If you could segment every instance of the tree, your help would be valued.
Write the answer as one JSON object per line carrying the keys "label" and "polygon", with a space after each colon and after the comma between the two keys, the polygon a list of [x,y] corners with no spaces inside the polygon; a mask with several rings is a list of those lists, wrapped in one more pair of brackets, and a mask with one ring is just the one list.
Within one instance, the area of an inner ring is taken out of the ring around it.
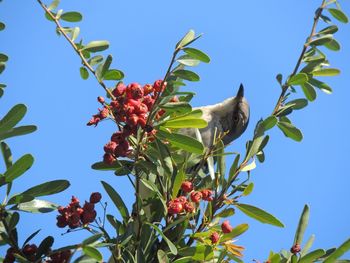
{"label": "tree", "polygon": [[[238,210],[262,222],[282,227],[280,220],[261,209],[240,201],[254,189],[249,177],[256,165],[255,161],[264,162],[264,151],[269,139],[267,132],[276,126],[288,137],[299,142],[302,138],[302,132],[291,123],[290,116],[316,98],[316,90],[330,92],[330,86],[318,80],[319,76],[337,75],[339,70],[330,68],[322,47],[338,51],[339,45],[332,35],[338,30],[334,24],[320,31],[316,31],[319,20],[329,20],[323,14],[327,12],[340,22],[347,22],[347,18],[337,3],[323,1],[316,13],[313,26],[294,69],[287,77],[277,76],[277,80],[281,87],[280,95],[271,115],[258,122],[253,137],[248,141],[246,151],[236,155],[227,175],[225,171],[225,155],[219,133],[213,148],[205,149],[198,138],[194,139],[177,133],[180,128],[203,128],[206,124],[201,118],[200,110],[192,110],[189,101],[194,97],[192,93],[179,92],[179,88],[187,81],[199,81],[199,75],[187,67],[210,61],[209,56],[192,46],[199,37],[191,30],[177,43],[169,66],[163,78],[152,85],[142,87],[136,83],[125,86],[119,82],[125,76],[121,70],[111,68],[112,55],[102,57],[99,52],[109,49],[109,41],[79,42],[79,29],[75,27],[62,27],[60,23],[81,21],[82,15],[77,12],[59,12],[56,0],[49,7],[38,1],[46,13],[46,17],[56,24],[58,34],[66,38],[83,62],[80,72],[83,79],[93,75],[108,95],[97,99],[104,107],[89,121],[88,125],[97,125],[101,120],[111,118],[116,122],[112,140],[105,147],[104,162],[95,163],[92,167],[99,170],[113,170],[116,175],[128,177],[136,192],[136,199],[133,209],[127,206],[118,193],[118,189],[105,181],[101,183],[123,218],[119,221],[114,214],[105,217],[118,234],[110,234],[105,228],[106,220],[96,221],[97,230],[90,225],[96,218],[95,204],[100,201],[101,195],[96,192],[92,194],[89,201],[83,205],[74,197],[68,206],[58,208],[55,204],[36,200],[39,196],[57,193],[68,187],[70,182],[63,180],[54,180],[29,189],[19,194],[10,194],[2,206],[3,240],[13,248],[9,250],[7,260],[13,255],[20,261],[39,260],[45,257],[58,258],[67,258],[78,250],[84,252],[78,260],[100,261],[102,256],[97,248],[105,246],[110,249],[114,261],[126,260],[139,262],[168,261],[186,262],[210,260],[214,257],[219,261],[228,258],[239,261],[242,247],[232,244],[232,239],[246,231],[249,225],[243,224],[233,227],[224,219]],[[37,210],[41,213],[58,209],[57,221],[58,227],[81,228],[90,232],[94,235],[70,247],[52,250],[53,237],[49,236],[42,241],[39,247],[29,244],[22,246],[18,244],[15,228],[19,219],[19,211]],[[340,256],[348,249],[349,240],[334,251],[317,250],[306,255],[305,250],[299,253],[301,241],[308,216],[308,207],[305,206],[290,253],[285,251],[281,255],[271,253],[268,260],[275,262],[290,260],[308,262],[326,255],[328,262]],[[7,168],[2,183],[10,191],[12,182],[32,166],[33,160],[32,155],[25,155],[14,162],[11,161],[11,152],[5,142],[2,146]],[[19,103],[2,120],[3,140],[11,136],[32,132],[36,127],[13,128],[24,116],[27,107]],[[145,199],[138,190],[142,187],[149,188],[149,198]],[[294,92],[304,92],[306,98],[291,99]],[[187,170],[197,163],[201,164],[192,173]],[[206,162],[210,171],[201,171]],[[112,81],[113,88],[109,88],[108,81]],[[3,55],[3,62],[7,62],[7,57]],[[117,126],[121,132],[115,132]],[[106,205],[102,205],[106,213]],[[214,166],[214,156],[217,162]]]}

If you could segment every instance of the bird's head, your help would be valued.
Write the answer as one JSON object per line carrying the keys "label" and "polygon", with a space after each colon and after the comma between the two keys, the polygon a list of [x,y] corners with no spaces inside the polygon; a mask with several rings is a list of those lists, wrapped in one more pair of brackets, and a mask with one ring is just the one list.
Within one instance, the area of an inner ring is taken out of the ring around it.
{"label": "bird's head", "polygon": [[230,123],[229,132],[223,139],[224,140],[224,144],[227,144],[231,142],[235,139],[239,137],[246,129],[248,125],[249,121],[250,112],[249,105],[247,101],[244,96],[244,89],[243,84],[241,84],[235,97],[233,98],[232,99],[231,104],[232,102],[231,107],[233,107],[232,111],[232,115],[229,117],[232,119],[227,121]]}

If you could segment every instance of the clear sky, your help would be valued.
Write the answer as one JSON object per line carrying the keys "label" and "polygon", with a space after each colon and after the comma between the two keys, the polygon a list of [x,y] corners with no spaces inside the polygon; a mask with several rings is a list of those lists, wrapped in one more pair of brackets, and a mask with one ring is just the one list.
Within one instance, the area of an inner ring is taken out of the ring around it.
{"label": "clear sky", "polygon": [[[62,0],[61,7],[66,11],[80,11],[85,17],[79,25],[84,42],[103,39],[110,40],[111,46],[107,53],[114,54],[113,67],[123,70],[126,76],[125,82],[151,83],[164,75],[175,44],[190,28],[205,35],[194,45],[210,55],[212,63],[200,65],[196,70],[201,76],[200,83],[189,83],[185,90],[193,91],[198,94],[193,100],[193,106],[212,104],[234,95],[240,83],[244,84],[247,98],[251,106],[251,118],[249,127],[243,136],[226,150],[231,151],[243,151],[246,140],[252,137],[254,126],[258,119],[271,113],[280,91],[275,78],[277,72],[287,76],[293,69],[307,35],[311,28],[314,11],[321,1],[290,0],[286,1],[269,0],[265,1],[164,1]],[[71,187],[64,192],[47,199],[63,205],[68,203],[72,194],[83,200],[87,199],[92,191],[100,191],[107,200],[99,180],[105,180],[114,186],[130,205],[134,199],[127,179],[114,177],[113,173],[93,171],[90,164],[100,160],[103,153],[102,147],[109,139],[114,127],[106,122],[96,128],[87,127],[86,123],[99,106],[95,97],[105,94],[93,77],[84,82],[79,75],[79,58],[64,39],[55,35],[55,26],[44,18],[43,11],[36,1],[6,0],[0,3],[0,20],[6,23],[7,29],[0,33],[0,50],[10,57],[6,71],[1,76],[1,82],[8,84],[1,102],[0,115],[4,114],[15,103],[24,103],[30,108],[22,124],[35,124],[39,127],[36,133],[24,137],[7,140],[16,159],[26,153],[32,153],[36,160],[34,166],[14,185],[14,191],[19,192],[41,182],[64,178],[71,181]],[[306,108],[292,115],[292,121],[303,131],[304,141],[298,143],[284,137],[277,128],[270,132],[270,142],[265,151],[267,160],[252,172],[252,180],[255,184],[254,192],[242,201],[265,209],[280,219],[287,226],[282,229],[254,221],[239,212],[230,220],[233,225],[249,222],[250,228],[236,243],[246,247],[244,260],[249,263],[253,259],[265,260],[271,249],[275,251],[291,246],[299,216],[305,203],[311,206],[310,224],[305,236],[316,234],[315,248],[328,248],[339,245],[350,236],[349,179],[349,134],[350,26],[341,24],[336,37],[343,46],[340,52],[327,51],[332,66],[342,69],[342,75],[326,80],[335,91],[331,96],[318,92],[318,98]],[[81,232],[60,236],[61,230],[55,226],[56,213],[41,215],[23,214],[20,229],[21,241],[40,227],[42,231],[35,240],[38,244],[46,235],[53,235],[58,238],[55,243],[56,247],[80,240],[87,235]],[[342,0],[344,10],[350,15],[350,3]],[[300,89],[294,98],[304,97]],[[110,202],[109,212],[117,214]],[[5,247],[0,247],[0,254],[4,254]],[[227,158],[228,166],[233,159]]]}

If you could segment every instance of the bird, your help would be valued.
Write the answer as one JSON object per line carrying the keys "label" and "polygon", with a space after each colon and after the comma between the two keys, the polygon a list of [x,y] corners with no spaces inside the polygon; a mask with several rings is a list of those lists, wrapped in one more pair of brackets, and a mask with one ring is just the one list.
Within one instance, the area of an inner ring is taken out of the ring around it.
{"label": "bird", "polygon": [[[202,111],[202,117],[208,124],[205,128],[199,129],[202,139],[203,144],[205,147],[209,147],[213,146],[214,138],[223,133],[222,142],[226,146],[243,134],[249,124],[250,110],[249,104],[244,95],[244,89],[243,84],[240,84],[237,94],[233,97],[227,99],[217,104],[204,106],[193,108],[194,111],[198,109]],[[187,128],[180,130],[181,134],[196,138],[196,129]]]}

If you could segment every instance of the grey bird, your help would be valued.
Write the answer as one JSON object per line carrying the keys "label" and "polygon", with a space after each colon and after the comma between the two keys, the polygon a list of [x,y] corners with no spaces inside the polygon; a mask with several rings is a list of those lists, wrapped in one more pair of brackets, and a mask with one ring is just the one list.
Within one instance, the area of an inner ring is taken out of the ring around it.
{"label": "grey bird", "polygon": [[[200,109],[203,113],[202,118],[208,122],[208,126],[204,128],[199,130],[201,135],[204,146],[208,147],[212,146],[214,140],[215,132],[217,137],[220,134],[226,133],[222,140],[225,146],[232,142],[234,140],[241,136],[242,133],[246,130],[249,120],[250,112],[249,105],[247,101],[244,97],[244,88],[242,84],[241,84],[238,91],[236,96],[227,99],[222,102],[212,105],[204,106],[193,109]],[[184,129],[179,132],[181,133],[196,138],[196,133],[194,129]]]}

